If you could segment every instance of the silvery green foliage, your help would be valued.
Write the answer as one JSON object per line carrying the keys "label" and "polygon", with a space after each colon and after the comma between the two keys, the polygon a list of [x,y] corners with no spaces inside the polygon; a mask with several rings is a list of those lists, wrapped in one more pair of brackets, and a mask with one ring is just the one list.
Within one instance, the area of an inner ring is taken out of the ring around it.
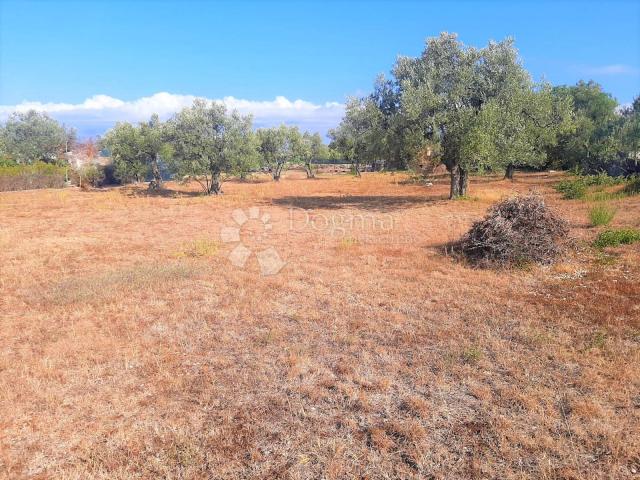
{"label": "silvery green foliage", "polygon": [[331,139],[331,148],[337,151],[345,160],[353,165],[356,175],[360,175],[360,164],[367,162],[374,162],[382,158],[385,147],[386,136],[384,130],[382,112],[371,98],[359,99],[353,98],[348,101],[344,117],[339,126],[335,129],[328,131]]}
{"label": "silvery green foliage", "polygon": [[627,158],[632,159],[638,163],[640,152],[640,96],[635,98],[631,107],[625,109],[622,113],[623,122],[620,131],[620,140],[621,148]]}
{"label": "silvery green foliage", "polygon": [[51,162],[57,160],[66,148],[68,135],[73,133],[68,132],[55,120],[51,118],[46,114],[32,110],[25,113],[18,112],[11,114],[5,124],[0,129],[0,145],[2,149],[1,156],[20,164],[28,164],[38,161]]}
{"label": "silvery green foliage", "polygon": [[[532,81],[518,59],[518,55],[511,39],[500,42],[493,42],[481,49],[464,46],[455,35],[443,33],[439,37],[428,40],[427,46],[419,58],[400,58],[395,66],[394,73],[401,90],[401,108],[413,124],[420,125],[424,140],[441,143],[443,161],[451,169],[459,167],[467,171],[501,167],[514,160],[510,156],[526,152],[530,146],[525,134],[528,128],[526,117],[522,112],[533,89]],[[515,143],[507,145],[504,139],[511,138],[514,131],[520,136]]]}
{"label": "silvery green foliage", "polygon": [[159,164],[161,157],[167,155],[166,127],[160,121],[158,115],[153,114],[148,122],[142,122],[136,126],[125,122],[117,123],[112,129],[107,132],[101,142],[101,146],[108,149],[113,160],[115,175],[122,183],[144,180],[150,173],[153,179],[151,185],[158,189],[162,182]]}
{"label": "silvery green foliage", "polygon": [[279,180],[282,172],[288,164],[302,161],[302,159],[306,154],[306,147],[298,127],[290,127],[283,124],[278,127],[266,128],[257,130],[258,144],[258,149],[260,153],[263,167],[269,170],[275,181]]}
{"label": "silvery green foliage", "polygon": [[[394,67],[391,81],[379,76],[371,96],[359,101],[359,106],[349,105],[341,131],[336,131],[335,142],[346,152],[351,151],[360,158],[380,156],[388,158],[393,166],[404,167],[426,144],[439,152],[442,160],[453,174],[460,175],[460,190],[455,194],[464,194],[468,172],[503,168],[508,165],[538,165],[546,161],[546,148],[557,140],[557,133],[571,128],[571,104],[567,101],[555,102],[548,84],[535,85],[520,61],[512,39],[491,43],[480,49],[463,45],[454,34],[443,33],[438,37],[428,39],[423,53],[417,58],[399,57]],[[359,146],[356,139],[349,140],[345,137],[363,135],[357,127],[367,104],[374,104],[381,117],[370,114],[366,132],[372,140],[365,146]]]}
{"label": "silvery green foliage", "polygon": [[106,133],[101,142],[102,147],[107,149],[110,155],[113,160],[115,176],[120,182],[125,183],[144,180],[148,171],[148,167],[141,153],[141,145],[142,141],[140,129],[137,127],[127,122],[119,122],[111,129]]}
{"label": "silvery green foliage", "polygon": [[192,106],[184,109],[172,118],[168,126],[168,132],[173,152],[171,162],[175,172],[181,177],[191,178],[199,182],[206,194],[221,193],[222,174],[233,174],[239,164],[255,154],[251,131],[252,117],[244,117],[235,112],[228,113],[224,104],[197,99]]}

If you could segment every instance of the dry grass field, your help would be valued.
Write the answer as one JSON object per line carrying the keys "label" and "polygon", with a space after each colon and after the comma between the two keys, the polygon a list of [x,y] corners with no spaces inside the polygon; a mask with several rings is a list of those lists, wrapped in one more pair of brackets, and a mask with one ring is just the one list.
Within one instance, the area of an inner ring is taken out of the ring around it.
{"label": "dry grass field", "polygon": [[[353,479],[569,479],[640,478],[640,244],[598,252],[589,246],[599,229],[588,226],[589,201],[563,200],[551,187],[562,174],[518,174],[515,183],[491,177],[472,179],[470,199],[449,201],[446,177],[430,187],[410,183],[403,174],[323,175],[314,181],[293,170],[281,181],[225,182],[222,197],[198,196],[197,186],[170,185],[167,194],[150,197],[142,186],[89,191],[51,190],[0,193],[0,478],[121,479]],[[500,271],[473,269],[444,249],[501,197],[536,189],[570,224],[576,247],[557,265]],[[251,217],[240,236],[251,255],[242,269],[228,258],[235,244],[221,241],[221,229],[234,225],[234,211],[256,212],[269,215],[267,228]],[[640,227],[640,195],[611,201],[618,209],[613,225]],[[272,246],[286,264],[276,275],[261,275],[258,253]]]}

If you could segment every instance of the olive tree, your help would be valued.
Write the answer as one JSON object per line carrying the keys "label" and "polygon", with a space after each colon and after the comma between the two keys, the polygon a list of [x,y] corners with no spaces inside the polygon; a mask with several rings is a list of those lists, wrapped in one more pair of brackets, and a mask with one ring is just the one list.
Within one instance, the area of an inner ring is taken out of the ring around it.
{"label": "olive tree", "polygon": [[540,168],[548,162],[547,149],[556,144],[559,135],[573,130],[572,110],[571,103],[565,99],[559,102],[553,99],[551,85],[542,84],[532,88],[512,89],[504,93],[508,97],[505,101],[500,97],[488,101],[478,114],[478,118],[469,133],[468,142],[462,149],[462,155],[475,159],[477,169],[492,169],[496,165],[505,167],[505,178],[513,180],[514,172],[517,167]]}
{"label": "olive tree", "polygon": [[309,144],[310,155],[305,162],[305,168],[308,178],[315,178],[315,172],[313,166],[313,162],[316,161],[329,158],[330,154],[328,146],[323,141],[321,135],[317,132],[313,134],[306,132],[303,136]]}
{"label": "olive tree", "polygon": [[263,165],[266,168],[271,172],[274,181],[279,181],[281,177],[282,172],[286,167],[288,163],[295,161],[298,146],[300,140],[300,133],[297,127],[289,127],[285,125],[281,125],[278,127],[267,128],[257,130],[259,149]]}
{"label": "olive tree", "polygon": [[161,123],[157,114],[153,114],[148,122],[139,123],[139,150],[144,163],[148,165],[152,178],[149,184],[149,189],[154,190],[158,190],[162,188],[163,181],[160,169],[160,159],[163,152],[167,152],[167,133],[163,124]]}
{"label": "olive tree", "polygon": [[259,143],[257,135],[252,129],[252,118],[248,117],[240,117],[239,130],[243,136],[243,141],[238,144],[237,148],[233,150],[231,174],[237,177],[241,180],[246,180],[249,174],[257,170],[260,164],[260,156],[258,151]]}
{"label": "olive tree", "polygon": [[586,172],[602,171],[608,164],[618,159],[619,147],[616,136],[620,125],[620,115],[615,111],[618,105],[616,100],[602,90],[601,86],[593,81],[587,82],[580,81],[575,86],[558,86],[553,88],[553,94],[557,102],[567,101],[572,103],[574,114],[574,130],[561,133],[557,143],[549,147],[549,154],[552,160],[560,168],[579,168]]}
{"label": "olive tree", "polygon": [[228,113],[225,106],[219,103],[196,99],[191,107],[185,108],[170,120],[168,129],[173,149],[172,165],[178,175],[196,180],[201,186],[206,194],[220,194],[224,174],[232,174],[238,163],[247,157],[253,155],[251,129],[252,122],[251,117],[243,117],[236,112]]}
{"label": "olive tree", "polygon": [[[450,198],[467,194],[469,172],[502,168],[514,160],[502,156],[506,153],[500,151],[498,138],[509,139],[508,129],[519,129],[521,100],[532,87],[530,77],[520,63],[517,52],[510,38],[501,42],[490,42],[486,47],[479,49],[465,46],[454,34],[443,33],[439,37],[429,39],[421,56],[417,58],[400,57],[393,71],[400,93],[401,110],[412,124],[418,126],[424,142],[432,142],[441,148],[443,162],[451,174]],[[514,123],[508,122],[510,118],[517,119]],[[523,136],[518,140],[527,143]]]}
{"label": "olive tree", "polygon": [[382,114],[373,101],[368,98],[364,99],[350,99],[347,104],[344,118],[337,128],[329,131],[329,136],[331,140],[331,147],[340,153],[346,160],[352,164],[356,177],[361,175],[361,163],[374,162],[378,159],[383,148],[384,135],[382,123]]}
{"label": "olive tree", "polygon": [[637,164],[639,159],[640,151],[640,95],[633,100],[632,106],[623,110],[622,115],[622,126],[620,130],[620,143],[623,154],[626,158],[631,159]]}
{"label": "olive tree", "polygon": [[143,142],[141,136],[140,128],[126,122],[120,122],[107,132],[101,141],[101,147],[108,150],[113,161],[115,177],[122,183],[128,183],[132,181],[138,182],[144,180],[147,174],[149,168],[141,152],[141,146]]}
{"label": "olive tree", "polygon": [[0,129],[0,144],[2,148],[2,156],[18,164],[29,164],[37,161],[56,162],[65,150],[69,134],[57,121],[51,118],[45,113],[41,113],[33,110],[24,113],[18,112],[11,114],[5,124]]}

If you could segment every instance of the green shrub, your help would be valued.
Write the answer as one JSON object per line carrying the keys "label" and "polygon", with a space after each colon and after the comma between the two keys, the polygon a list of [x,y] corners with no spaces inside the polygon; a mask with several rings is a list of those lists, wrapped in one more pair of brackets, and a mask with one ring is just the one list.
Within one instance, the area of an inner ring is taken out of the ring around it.
{"label": "green shrub", "polygon": [[589,212],[589,218],[592,226],[598,226],[607,225],[611,222],[615,215],[616,211],[615,209],[605,204],[600,204],[591,208]]}
{"label": "green shrub", "polygon": [[609,175],[605,173],[601,173],[596,175],[585,175],[580,177],[580,178],[586,186],[610,186],[622,183],[624,182],[624,177],[614,177]]}
{"label": "green shrub", "polygon": [[626,228],[622,229],[613,229],[604,231],[599,234],[594,242],[594,246],[598,248],[602,248],[621,245],[625,244],[629,244],[640,241],[640,230],[632,228]]}
{"label": "green shrub", "polygon": [[555,187],[557,191],[563,194],[563,198],[568,199],[580,199],[585,197],[586,191],[586,184],[582,178],[575,178],[577,179],[563,180]]}
{"label": "green shrub", "polygon": [[89,164],[83,166],[76,170],[74,177],[74,182],[79,186],[83,188],[94,187],[98,187],[102,185],[105,180],[105,168],[99,165]]}

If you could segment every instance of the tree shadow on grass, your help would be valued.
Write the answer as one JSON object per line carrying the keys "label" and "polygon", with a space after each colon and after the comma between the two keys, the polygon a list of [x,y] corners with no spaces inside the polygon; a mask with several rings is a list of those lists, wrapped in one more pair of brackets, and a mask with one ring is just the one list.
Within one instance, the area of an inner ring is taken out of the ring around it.
{"label": "tree shadow on grass", "polygon": [[423,196],[356,196],[345,195],[341,196],[289,196],[272,200],[275,205],[305,209],[327,209],[327,210],[348,208],[369,210],[382,212],[386,212],[398,209],[433,204],[439,201],[447,200],[448,196],[444,195],[427,197]]}
{"label": "tree shadow on grass", "polygon": [[124,187],[119,190],[124,195],[131,198],[143,198],[147,197],[166,198],[197,197],[201,197],[208,196],[201,190],[176,190],[167,188],[163,188],[159,190],[152,190],[142,187]]}

